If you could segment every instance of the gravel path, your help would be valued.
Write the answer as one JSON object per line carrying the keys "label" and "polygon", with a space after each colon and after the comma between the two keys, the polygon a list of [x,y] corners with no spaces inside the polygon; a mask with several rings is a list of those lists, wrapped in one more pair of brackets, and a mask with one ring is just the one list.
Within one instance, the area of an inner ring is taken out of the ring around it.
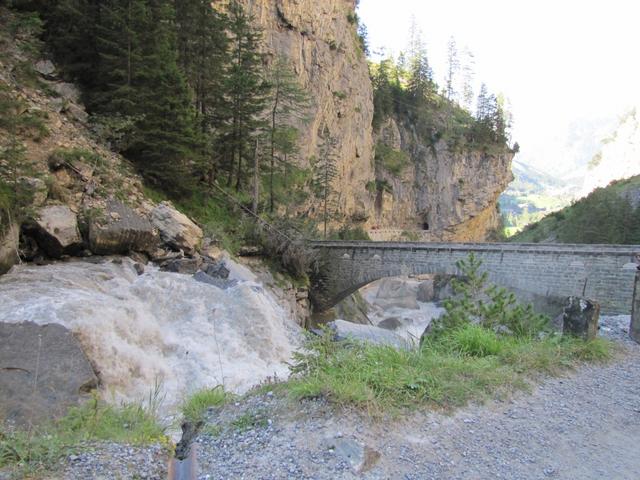
{"label": "gravel path", "polygon": [[[585,366],[565,377],[545,380],[530,393],[521,393],[506,401],[494,401],[482,406],[469,406],[450,416],[434,413],[415,414],[392,422],[373,422],[353,412],[334,413],[322,400],[293,405],[268,393],[228,407],[211,419],[222,428],[210,424],[205,428],[216,435],[201,435],[196,446],[201,479],[510,479],[576,479],[637,480],[640,476],[640,346],[628,339],[625,330],[629,319],[610,317],[603,322],[601,335],[616,339],[625,349],[619,360],[606,366]],[[105,445],[67,460],[59,479],[166,478],[166,470],[158,449],[135,449],[114,445]]]}

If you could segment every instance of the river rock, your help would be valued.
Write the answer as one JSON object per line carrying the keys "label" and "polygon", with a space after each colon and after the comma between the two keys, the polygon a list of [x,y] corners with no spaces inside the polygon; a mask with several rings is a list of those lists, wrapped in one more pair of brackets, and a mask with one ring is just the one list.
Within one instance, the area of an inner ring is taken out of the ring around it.
{"label": "river rock", "polygon": [[600,308],[599,304],[587,299],[575,296],[570,296],[567,300],[567,304],[564,309],[563,318],[563,334],[566,334],[590,340],[596,338],[597,334]]}
{"label": "river rock", "polygon": [[10,226],[4,234],[0,233],[0,274],[4,274],[14,265],[19,261],[18,253],[17,252],[19,237],[19,228],[16,224]]}
{"label": "river rock", "polygon": [[177,258],[164,262],[161,266],[161,270],[164,271],[183,274],[195,274],[200,269],[201,261],[197,258]]}
{"label": "river rock", "polygon": [[25,233],[35,239],[42,250],[51,257],[58,258],[67,253],[71,253],[81,247],[82,243],[82,239],[78,228],[78,224],[76,215],[67,205],[55,205],[44,207],[38,210],[35,220],[25,225]]}
{"label": "river rock", "polygon": [[381,281],[373,303],[385,309],[393,307],[411,309],[420,309],[416,299],[417,293],[417,283],[408,281],[398,278],[386,278]]}
{"label": "river rock", "polygon": [[197,271],[193,277],[196,281],[207,284],[212,285],[224,290],[232,287],[238,284],[238,280],[232,280],[216,277],[211,276],[202,271]]}
{"label": "river rock", "polygon": [[357,324],[338,319],[327,324],[330,329],[334,332],[336,341],[353,340],[360,341],[373,344],[390,346],[399,349],[407,349],[409,346],[405,340],[401,337],[388,330],[374,326]]}
{"label": "river rock", "polygon": [[434,288],[434,283],[433,279],[429,279],[431,280],[426,280],[422,282],[418,285],[416,297],[417,301],[422,302],[430,302],[434,301],[434,294],[435,296]]}
{"label": "river rock", "polygon": [[98,381],[91,365],[73,334],[63,326],[56,324],[39,325],[31,322],[22,323],[0,323],[0,413],[0,418],[25,426],[31,423],[37,423],[64,415],[69,407],[79,404],[84,394],[97,386]]}
{"label": "river rock", "polygon": [[401,320],[397,317],[388,317],[381,321],[377,326],[384,329],[389,330],[396,330],[402,326],[403,324]]}
{"label": "river rock", "polygon": [[441,301],[454,296],[452,281],[457,276],[446,274],[438,274],[434,276],[433,283],[434,292],[433,301]]}
{"label": "river rock", "polygon": [[89,224],[89,243],[92,253],[103,255],[114,254],[125,254],[134,251],[151,253],[155,252],[158,241],[157,235],[150,221],[139,215],[131,208],[118,201],[110,201],[102,215],[91,220]]}
{"label": "river rock", "polygon": [[224,262],[215,262],[213,263],[205,263],[202,269],[207,275],[216,278],[223,279],[227,279],[231,271],[226,267]]}
{"label": "river rock", "polygon": [[159,230],[162,241],[171,247],[177,250],[182,250],[188,254],[193,254],[200,245],[203,238],[203,233],[200,227],[199,227],[185,215],[177,210],[168,202],[162,202],[153,209],[151,213],[151,221],[155,227]]}

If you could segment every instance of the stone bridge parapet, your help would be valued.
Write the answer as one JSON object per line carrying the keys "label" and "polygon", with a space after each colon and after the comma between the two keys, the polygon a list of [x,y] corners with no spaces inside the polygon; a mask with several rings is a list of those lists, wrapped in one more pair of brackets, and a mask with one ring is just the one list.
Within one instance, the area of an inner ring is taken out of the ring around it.
{"label": "stone bridge parapet", "polygon": [[473,253],[483,261],[482,269],[488,272],[489,280],[499,285],[538,295],[551,296],[584,296],[600,303],[602,312],[606,314],[629,314],[631,310],[635,269],[634,254],[640,251],[640,246],[618,245],[551,244],[480,243],[421,243],[399,242],[343,241],[313,241],[309,245],[319,252],[319,268],[312,280],[313,285],[311,299],[316,310],[326,310],[368,283],[386,277],[435,273],[460,274],[455,263]]}

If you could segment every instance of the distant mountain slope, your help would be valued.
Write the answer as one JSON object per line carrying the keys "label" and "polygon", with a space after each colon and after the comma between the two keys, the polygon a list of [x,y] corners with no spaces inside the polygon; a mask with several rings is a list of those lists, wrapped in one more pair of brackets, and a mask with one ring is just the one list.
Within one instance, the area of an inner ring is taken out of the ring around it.
{"label": "distant mountain slope", "polygon": [[628,179],[611,182],[607,187],[598,188],[585,197],[559,211],[550,214],[541,220],[528,226],[521,232],[510,238],[510,241],[519,242],[586,243],[640,244],[640,175]]}
{"label": "distant mountain slope", "polygon": [[585,195],[597,188],[605,186],[615,179],[621,179],[640,174],[640,115],[635,107],[620,118],[617,125],[610,134],[601,141],[599,149],[590,161],[581,194]]}
{"label": "distant mountain slope", "polygon": [[500,207],[503,214],[508,235],[515,233],[523,228],[528,224],[539,220],[548,214],[569,204],[574,196],[578,186],[538,169],[515,160],[512,167],[514,180],[500,198]]}

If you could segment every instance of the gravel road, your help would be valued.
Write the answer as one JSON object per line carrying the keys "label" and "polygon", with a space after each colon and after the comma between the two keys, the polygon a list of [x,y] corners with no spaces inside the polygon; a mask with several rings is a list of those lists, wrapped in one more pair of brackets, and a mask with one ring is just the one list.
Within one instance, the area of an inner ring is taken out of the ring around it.
{"label": "gravel road", "polygon": [[[268,394],[254,397],[213,414],[207,430],[216,435],[202,434],[196,446],[201,479],[478,479],[577,479],[636,480],[640,478],[640,347],[627,338],[628,317],[610,317],[602,320],[601,335],[614,339],[625,348],[618,360],[605,366],[594,365],[584,366],[564,377],[544,380],[530,393],[520,393],[505,401],[496,400],[483,405],[471,405],[449,416],[433,412],[418,413],[390,422],[375,422],[354,412],[335,412],[322,401],[292,404]],[[67,459],[56,479],[166,478],[166,468],[161,451],[156,448],[137,449],[109,444],[96,446],[95,450]]]}

